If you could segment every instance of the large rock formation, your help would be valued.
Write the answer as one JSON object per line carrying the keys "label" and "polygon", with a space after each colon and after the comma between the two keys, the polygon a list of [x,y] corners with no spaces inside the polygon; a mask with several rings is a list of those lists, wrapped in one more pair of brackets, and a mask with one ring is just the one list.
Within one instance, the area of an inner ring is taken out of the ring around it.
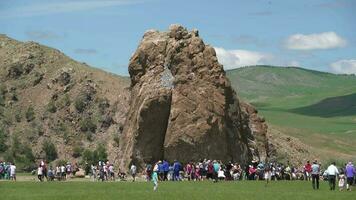
{"label": "large rock formation", "polygon": [[119,158],[121,167],[126,168],[132,161],[141,167],[146,163],[151,163],[163,158],[172,161],[176,159],[184,162],[206,158],[245,163],[258,156],[257,144],[250,126],[260,122],[250,122],[250,116],[246,109],[242,109],[240,103],[227,78],[222,66],[218,61],[213,47],[204,44],[196,29],[190,32],[178,25],[172,25],[167,32],[160,32],[152,30],[146,32],[138,48],[130,60],[129,69],[131,80],[131,101],[124,128],[120,141],[120,153]]}

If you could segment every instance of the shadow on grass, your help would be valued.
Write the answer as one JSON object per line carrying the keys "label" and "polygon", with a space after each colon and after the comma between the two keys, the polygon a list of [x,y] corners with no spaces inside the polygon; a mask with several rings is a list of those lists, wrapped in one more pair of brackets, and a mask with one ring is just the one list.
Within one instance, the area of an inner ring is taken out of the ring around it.
{"label": "shadow on grass", "polygon": [[355,93],[353,94],[352,94],[341,96],[326,98],[315,104],[303,107],[292,109],[288,111],[291,112],[304,115],[322,117],[327,118],[332,117],[351,116],[356,115],[356,93]]}

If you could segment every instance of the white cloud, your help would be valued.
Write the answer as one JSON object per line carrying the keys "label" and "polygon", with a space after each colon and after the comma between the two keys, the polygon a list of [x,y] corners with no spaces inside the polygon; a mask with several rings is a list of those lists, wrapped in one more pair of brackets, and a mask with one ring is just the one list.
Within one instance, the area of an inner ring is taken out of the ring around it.
{"label": "white cloud", "polygon": [[331,70],[336,73],[345,74],[356,74],[356,60],[351,59],[349,60],[340,60],[335,62],[330,65]]}
{"label": "white cloud", "polygon": [[254,51],[240,50],[241,49],[233,50],[227,50],[223,48],[217,47],[215,47],[215,49],[219,62],[224,65],[224,70],[237,68],[245,66],[257,65],[268,64],[273,59],[273,55]]}
{"label": "white cloud", "polygon": [[297,61],[294,60],[289,62],[288,61],[287,66],[299,67],[300,65],[301,64]]}
{"label": "white cloud", "polygon": [[76,0],[65,0],[57,2],[48,2],[39,4],[39,3],[31,5],[22,6],[16,7],[12,7],[7,9],[2,8],[0,14],[0,18],[19,17],[25,17],[45,15],[63,13],[81,11],[91,10],[109,7],[119,6],[139,3],[143,1],[135,0],[80,0],[74,1]]}
{"label": "white cloud", "polygon": [[346,40],[341,37],[334,32],[324,32],[322,33],[318,33],[307,35],[299,34],[295,34],[288,37],[285,43],[285,47],[289,49],[298,50],[304,50],[325,49],[331,49],[335,48],[344,47],[346,44]]}

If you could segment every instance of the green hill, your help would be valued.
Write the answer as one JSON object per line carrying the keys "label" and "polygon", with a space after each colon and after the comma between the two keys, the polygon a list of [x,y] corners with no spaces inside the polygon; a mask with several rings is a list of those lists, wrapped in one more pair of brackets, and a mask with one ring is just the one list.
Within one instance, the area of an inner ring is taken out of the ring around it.
{"label": "green hill", "polygon": [[310,145],[315,154],[324,157],[331,153],[346,159],[356,155],[356,77],[353,75],[339,75],[293,67],[255,66],[226,71],[233,86],[241,98],[255,105],[270,125],[272,131],[277,130],[300,139],[304,143]]}

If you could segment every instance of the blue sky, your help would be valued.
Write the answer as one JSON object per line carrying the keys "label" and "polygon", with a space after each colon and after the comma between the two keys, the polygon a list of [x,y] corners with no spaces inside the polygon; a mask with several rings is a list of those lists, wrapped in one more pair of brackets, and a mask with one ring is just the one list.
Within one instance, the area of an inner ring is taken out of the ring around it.
{"label": "blue sky", "polygon": [[51,1],[31,0],[0,0],[0,32],[20,41],[32,40],[60,50],[74,59],[111,72],[127,76],[127,65],[130,57],[135,50],[144,32],[149,29],[167,30],[170,24],[177,23],[184,25],[189,29],[197,28],[205,43],[215,47],[220,61],[226,69],[236,68],[247,65],[265,64],[287,66],[298,66],[311,69],[340,73],[356,73],[356,0],[300,0],[296,1],[276,0],[223,1],[189,0],[172,1],[168,0],[72,0]]}

